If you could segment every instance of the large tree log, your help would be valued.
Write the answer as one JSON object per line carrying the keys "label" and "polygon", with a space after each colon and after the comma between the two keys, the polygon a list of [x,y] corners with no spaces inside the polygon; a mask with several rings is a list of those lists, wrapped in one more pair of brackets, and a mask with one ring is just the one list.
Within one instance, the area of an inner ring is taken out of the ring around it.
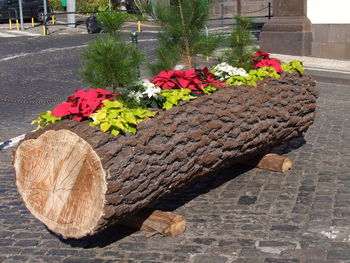
{"label": "large tree log", "polygon": [[198,177],[253,157],[265,152],[269,149],[305,132],[314,121],[317,93],[314,80],[309,77],[285,74],[278,80],[272,79],[261,81],[258,87],[242,86],[222,89],[214,94],[186,102],[139,125],[137,134],[116,137],[92,127],[87,124],[69,120],[61,121],[44,129],[27,135],[17,148],[14,158],[17,187],[27,208],[52,231],[66,238],[79,238],[96,233],[145,206],[160,197],[177,189]]}

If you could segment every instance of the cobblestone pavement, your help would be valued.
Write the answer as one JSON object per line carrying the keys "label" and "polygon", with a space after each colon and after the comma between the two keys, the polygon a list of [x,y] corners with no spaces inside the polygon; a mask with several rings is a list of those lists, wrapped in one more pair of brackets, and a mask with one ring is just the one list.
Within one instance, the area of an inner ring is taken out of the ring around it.
{"label": "cobblestone pavement", "polygon": [[[94,238],[63,241],[51,233],[29,213],[22,203],[16,191],[11,163],[11,150],[0,150],[0,262],[95,262],[154,262],[224,263],[229,262],[260,263],[350,263],[350,86],[324,84],[319,82],[320,97],[318,101],[318,115],[315,123],[305,135],[305,144],[289,153],[295,162],[294,168],[289,172],[283,174],[237,166],[222,171],[218,174],[203,178],[198,182],[156,203],[154,207],[165,210],[173,210],[187,219],[187,231],[174,238],[158,236],[146,238],[145,233],[117,226]],[[299,141],[294,141],[290,146],[297,147]]]}

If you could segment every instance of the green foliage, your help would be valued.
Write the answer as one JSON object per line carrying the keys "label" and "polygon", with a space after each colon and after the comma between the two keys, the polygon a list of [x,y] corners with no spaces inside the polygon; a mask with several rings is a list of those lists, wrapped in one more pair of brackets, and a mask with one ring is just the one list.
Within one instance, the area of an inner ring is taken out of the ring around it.
{"label": "green foliage", "polygon": [[94,120],[89,124],[92,126],[97,126],[104,132],[110,131],[113,135],[117,136],[121,133],[129,132],[135,135],[137,131],[136,124],[140,122],[144,119],[156,115],[156,113],[142,108],[130,108],[125,106],[122,102],[118,101],[112,101],[106,100],[102,103],[106,106],[89,116]]}
{"label": "green foliage", "polygon": [[249,75],[250,76],[243,76],[235,75],[226,80],[226,84],[231,85],[248,85],[256,87],[257,86],[256,81],[253,77]]}
{"label": "green foliage", "polygon": [[170,90],[163,90],[161,94],[159,95],[165,98],[165,101],[163,105],[163,109],[168,110],[177,105],[183,101],[186,101],[191,99],[195,99],[197,97],[190,95],[190,94],[192,90],[190,89],[174,89]]}
{"label": "green foliage", "polygon": [[99,7],[107,5],[108,7],[108,0],[77,0],[76,3],[76,10],[79,11],[98,11]]}
{"label": "green foliage", "polygon": [[261,67],[263,68],[254,69],[250,70],[248,74],[255,80],[262,80],[268,77],[277,79],[281,77],[280,76],[273,67]]}
{"label": "green foliage", "polygon": [[50,114],[53,112],[49,111],[45,111],[47,112],[43,112],[37,119],[32,121],[31,124],[32,125],[34,125],[36,122],[38,125],[36,129],[37,130],[38,130],[45,127],[50,124],[52,124],[62,119],[61,117],[55,117]]}
{"label": "green foliage", "polygon": [[257,85],[256,81],[257,82],[258,80],[262,80],[268,77],[277,79],[281,77],[280,76],[273,67],[261,67],[263,68],[253,69],[248,72],[249,76],[233,76],[229,78],[226,82],[226,84],[231,85],[250,85],[256,87]]}
{"label": "green foliage", "polygon": [[204,93],[204,94],[209,95],[210,95],[217,91],[218,89],[216,87],[210,86],[206,86],[208,87],[205,87],[202,89]]}
{"label": "green foliage", "polygon": [[61,4],[61,0],[50,0],[50,5],[54,11],[63,11],[64,9]]}
{"label": "green foliage", "polygon": [[158,38],[159,36],[158,46],[155,50],[155,55],[157,59],[155,62],[149,64],[149,68],[151,72],[152,75],[157,75],[159,72],[164,71],[169,71],[173,69],[174,69],[175,65],[181,60],[181,56],[179,55],[181,51],[181,47],[172,41],[172,36],[166,32],[162,32],[164,33],[159,34]]}
{"label": "green foliage", "polygon": [[238,68],[244,68],[247,72],[252,66],[252,53],[257,50],[256,47],[251,46],[253,42],[252,36],[249,30],[251,26],[251,19],[244,17],[240,16],[236,16],[236,26],[230,36],[229,41],[230,49],[224,52],[222,57],[218,58],[222,62],[226,62],[231,65]]}
{"label": "green foliage", "polygon": [[283,71],[291,73],[298,70],[299,74],[303,75],[304,73],[303,63],[301,61],[295,60],[288,63],[283,63],[281,64]]}
{"label": "green foliage", "polygon": [[196,63],[195,55],[200,54],[207,55],[211,54],[218,45],[222,38],[219,36],[212,36],[206,37],[203,33],[208,18],[209,4],[210,1],[196,0],[175,0],[173,5],[167,6],[159,4],[153,8],[150,4],[143,5],[143,10],[153,17],[155,17],[160,24],[163,30],[159,34],[159,45],[156,51],[157,60],[151,67],[153,74],[161,71],[173,69],[176,63],[183,59],[188,68],[194,68]]}
{"label": "green foliage", "polygon": [[87,50],[82,53],[84,60],[83,68],[80,72],[84,82],[88,83],[94,88],[111,89],[114,93],[119,89],[126,88],[130,82],[131,83],[137,80],[137,68],[144,59],[144,55],[135,47],[131,44],[127,44],[118,37],[116,36],[109,35],[103,38],[98,38],[88,44]]}
{"label": "green foliage", "polygon": [[95,15],[99,22],[104,32],[111,34],[115,34],[120,33],[121,28],[123,24],[127,21],[127,15],[126,13],[118,12],[108,12],[104,13],[98,13]]}
{"label": "green foliage", "polygon": [[109,10],[109,3],[107,2],[100,2],[97,9],[99,11],[105,11]]}

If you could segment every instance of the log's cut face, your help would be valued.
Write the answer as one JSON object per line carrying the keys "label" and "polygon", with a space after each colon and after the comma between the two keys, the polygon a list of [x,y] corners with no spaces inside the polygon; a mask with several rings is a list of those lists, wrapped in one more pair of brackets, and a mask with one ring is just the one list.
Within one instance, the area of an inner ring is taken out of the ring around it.
{"label": "log's cut face", "polygon": [[64,129],[57,131],[49,130],[40,136],[35,140],[27,140],[20,145],[16,152],[14,162],[18,190],[21,194],[25,204],[32,214],[44,223],[53,232],[60,233],[63,237],[67,236],[81,237],[92,231],[101,217],[105,200],[106,184],[106,177],[99,158],[88,143],[74,133]]}

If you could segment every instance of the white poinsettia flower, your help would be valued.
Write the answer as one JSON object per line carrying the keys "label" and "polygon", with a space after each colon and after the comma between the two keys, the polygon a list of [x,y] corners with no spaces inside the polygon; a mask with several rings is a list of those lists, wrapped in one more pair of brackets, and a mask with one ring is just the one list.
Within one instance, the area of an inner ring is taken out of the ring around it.
{"label": "white poinsettia flower", "polygon": [[154,84],[153,87],[147,87],[145,91],[141,94],[144,94],[148,96],[148,98],[155,97],[161,92],[161,88],[157,87]]}
{"label": "white poinsettia flower", "polygon": [[161,88],[160,88],[156,86],[151,82],[150,81],[145,79],[140,82],[140,85],[143,86],[144,90],[145,91],[141,93],[144,95],[147,95],[148,97],[149,98],[154,97],[161,92]]}
{"label": "white poinsettia flower", "polygon": [[145,79],[141,81],[140,80],[140,85],[144,87],[144,89],[156,87],[153,83],[146,79]]}
{"label": "white poinsettia flower", "polygon": [[138,91],[132,91],[128,94],[128,98],[129,97],[133,99],[138,102],[140,102],[140,101],[143,96],[142,92]]}
{"label": "white poinsettia flower", "polygon": [[248,73],[242,68],[240,68],[234,67],[225,62],[224,62],[217,65],[213,68],[214,72],[214,75],[218,77],[221,80],[225,80],[233,76],[248,76]]}

